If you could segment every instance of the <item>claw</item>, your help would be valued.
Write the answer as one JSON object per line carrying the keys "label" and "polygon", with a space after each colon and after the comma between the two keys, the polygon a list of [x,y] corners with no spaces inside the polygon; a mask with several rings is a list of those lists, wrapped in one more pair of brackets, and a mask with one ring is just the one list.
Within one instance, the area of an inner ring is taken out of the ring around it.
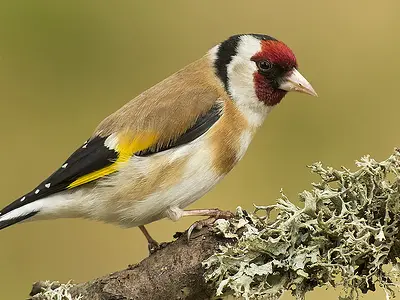
{"label": "claw", "polygon": [[195,227],[193,223],[189,228],[187,234],[187,239],[189,244],[191,233],[192,235],[192,231],[193,231]]}
{"label": "claw", "polygon": [[164,242],[160,244],[154,241],[156,243],[148,243],[149,256],[150,255],[151,255],[158,251],[159,250],[163,249],[164,248],[169,244],[165,242]]}
{"label": "claw", "polygon": [[197,221],[190,226],[188,230],[187,235],[188,242],[190,241],[190,237],[194,229],[199,230],[203,228],[205,226],[210,226],[218,219],[215,217],[211,217],[206,219]]}
{"label": "claw", "polygon": [[139,226],[140,229],[146,238],[148,242],[148,246],[149,254],[151,255],[157,251],[158,250],[165,247],[166,243],[159,244],[156,240],[153,239],[147,230],[142,224],[141,226]]}
{"label": "claw", "polygon": [[158,249],[159,251],[160,246],[154,239],[151,243],[149,240],[148,244],[148,248],[149,252],[150,255],[154,254]]}

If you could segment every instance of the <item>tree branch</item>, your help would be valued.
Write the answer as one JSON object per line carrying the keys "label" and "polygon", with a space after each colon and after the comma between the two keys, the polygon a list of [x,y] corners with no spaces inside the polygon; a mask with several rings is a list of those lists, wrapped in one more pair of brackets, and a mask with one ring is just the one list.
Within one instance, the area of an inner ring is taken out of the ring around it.
{"label": "tree branch", "polygon": [[[194,299],[198,300],[209,299],[215,292],[211,284],[206,283],[203,275],[205,271],[202,266],[202,262],[216,252],[220,245],[232,242],[225,238],[216,236],[208,227],[193,233],[189,244],[185,234],[173,242],[169,243],[164,247],[141,262],[128,268],[85,283],[74,285],[64,289],[61,285],[48,282],[38,282],[34,284],[30,296],[36,300],[49,300],[51,295],[64,292],[71,294],[71,299],[75,299],[80,295],[81,299],[100,300],[112,300],[135,299],[145,300],[180,299]],[[42,290],[49,291],[47,295]]]}
{"label": "tree branch", "polygon": [[[135,266],[86,283],[75,285],[56,285],[49,283],[37,283],[34,287],[32,300],[75,300],[174,299],[186,299],[201,300],[229,294],[246,299],[278,299],[285,291],[289,291],[299,300],[304,299],[306,293],[318,287],[341,286],[345,289],[342,300],[357,300],[359,293],[374,292],[378,285],[385,291],[388,299],[394,295],[394,288],[399,287],[400,267],[400,150],[396,150],[387,160],[379,163],[367,156],[357,162],[358,170],[352,172],[345,168],[339,170],[316,163],[310,166],[312,172],[320,176],[320,182],[312,184],[314,189],[299,194],[299,200],[304,203],[301,208],[294,204],[283,194],[274,206],[256,206],[256,213],[248,213],[239,207],[234,218],[227,220],[221,219],[216,221],[213,230],[205,229],[193,234],[189,245],[185,234]],[[273,219],[270,214],[273,209],[278,213]]]}

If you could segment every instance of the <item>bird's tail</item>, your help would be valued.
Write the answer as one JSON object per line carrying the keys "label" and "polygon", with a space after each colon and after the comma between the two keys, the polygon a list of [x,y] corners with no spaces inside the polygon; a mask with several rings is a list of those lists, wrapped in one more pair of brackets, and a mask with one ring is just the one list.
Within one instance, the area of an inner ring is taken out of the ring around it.
{"label": "bird's tail", "polygon": [[20,222],[30,220],[28,221],[49,219],[61,217],[70,217],[70,215],[66,214],[64,210],[68,211],[70,200],[74,198],[60,194],[52,195],[44,198],[36,199],[27,193],[26,195],[14,201],[0,211],[0,230]]}
{"label": "bird's tail", "polygon": [[8,227],[15,224],[28,219],[37,214],[37,211],[35,211],[25,215],[21,215],[14,218],[7,218],[7,215],[1,216],[0,219],[0,230]]}
{"label": "bird's tail", "polygon": [[37,214],[40,210],[35,203],[30,203],[26,201],[21,201],[21,200],[26,200],[26,194],[25,196],[11,203],[5,207],[0,211],[0,230],[30,218]]}

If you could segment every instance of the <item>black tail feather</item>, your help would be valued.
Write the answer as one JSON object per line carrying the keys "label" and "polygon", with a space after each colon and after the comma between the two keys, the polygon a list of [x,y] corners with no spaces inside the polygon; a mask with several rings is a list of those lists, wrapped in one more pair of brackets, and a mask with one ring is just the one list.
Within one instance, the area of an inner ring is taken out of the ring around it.
{"label": "black tail feather", "polygon": [[20,216],[16,218],[11,219],[2,221],[0,221],[0,230],[8,227],[15,224],[27,219],[37,214],[39,212],[35,211],[26,215]]}

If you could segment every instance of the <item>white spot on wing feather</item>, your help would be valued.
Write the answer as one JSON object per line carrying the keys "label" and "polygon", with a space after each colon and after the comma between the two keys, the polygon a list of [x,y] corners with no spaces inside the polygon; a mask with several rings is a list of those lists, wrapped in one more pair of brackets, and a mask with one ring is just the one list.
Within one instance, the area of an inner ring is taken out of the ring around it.
{"label": "white spot on wing feather", "polygon": [[61,168],[65,168],[63,169],[67,168],[68,164],[69,163],[65,163],[64,166],[63,164]]}
{"label": "white spot on wing feather", "polygon": [[22,202],[27,198],[25,196],[21,198],[20,201],[21,202]]}
{"label": "white spot on wing feather", "polygon": [[49,183],[45,184],[46,189],[47,188],[50,188],[51,184],[52,183]]}
{"label": "white spot on wing feather", "polygon": [[106,147],[111,150],[115,150],[118,145],[118,137],[116,133],[112,134],[105,140],[104,145]]}
{"label": "white spot on wing feather", "polygon": [[35,190],[35,194],[37,194],[41,191],[38,189],[37,189]]}

